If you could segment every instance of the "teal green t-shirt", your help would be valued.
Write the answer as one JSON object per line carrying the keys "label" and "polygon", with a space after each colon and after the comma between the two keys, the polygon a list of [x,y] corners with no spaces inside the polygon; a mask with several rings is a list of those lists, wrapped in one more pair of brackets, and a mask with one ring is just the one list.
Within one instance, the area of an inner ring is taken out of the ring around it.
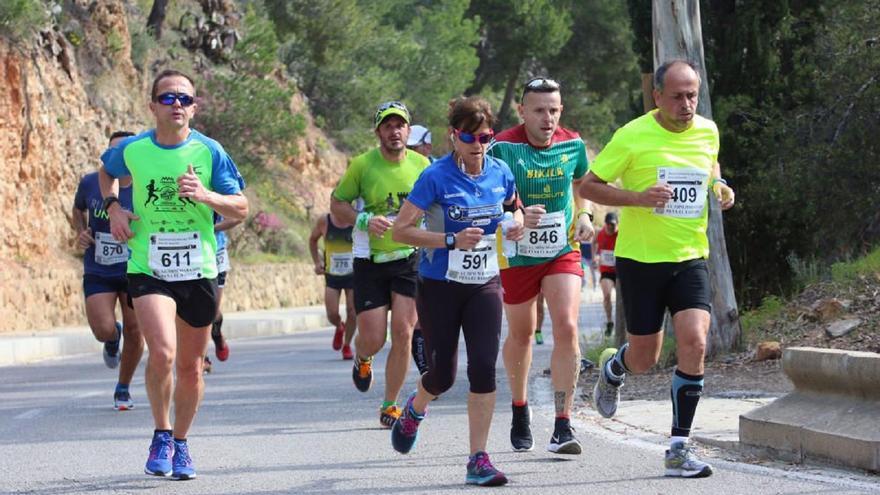
{"label": "teal green t-shirt", "polygon": [[574,235],[572,181],[584,177],[589,166],[584,142],[576,132],[559,127],[554,134],[548,147],[539,149],[528,142],[524,125],[518,125],[499,134],[488,151],[489,154],[506,162],[514,174],[517,192],[524,206],[543,204],[548,215],[556,214],[560,216],[557,229],[545,229],[538,231],[528,231],[526,237],[518,244],[518,252],[523,254],[525,246],[530,240],[544,242],[560,246],[558,250],[543,256],[518,254],[502,264],[502,268],[540,264],[566,254],[578,248]]}
{"label": "teal green t-shirt", "polygon": [[128,274],[142,274],[168,281],[179,281],[205,278],[212,279],[217,277],[216,254],[216,241],[214,233],[214,212],[209,206],[178,195],[177,179],[186,172],[189,164],[207,189],[226,195],[239,193],[244,187],[244,182],[234,162],[217,142],[192,129],[185,142],[172,146],[163,146],[156,142],[154,129],[128,139],[101,155],[105,171],[113,177],[132,176],[133,212],[140,219],[132,221],[131,227],[134,237],[127,242],[131,253],[127,269]]}

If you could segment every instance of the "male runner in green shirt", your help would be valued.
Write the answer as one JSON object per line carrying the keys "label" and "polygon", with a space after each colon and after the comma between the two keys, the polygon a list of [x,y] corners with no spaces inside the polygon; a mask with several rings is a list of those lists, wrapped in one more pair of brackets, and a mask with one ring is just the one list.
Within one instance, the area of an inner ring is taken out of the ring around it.
{"label": "male runner in green shirt", "polygon": [[[370,257],[354,259],[354,293],[358,332],[355,340],[356,352],[352,380],[359,391],[366,392],[372,384],[372,358],[385,344],[389,308],[391,312],[391,348],[387,359],[384,401],[380,408],[380,425],[390,428],[402,412],[396,403],[408,370],[412,334],[417,318],[414,298],[417,278],[418,252],[414,247],[392,241],[390,229],[402,205],[420,174],[429,164],[429,159],[405,147],[410,131],[410,115],[403,102],[391,101],[379,106],[374,118],[374,129],[380,146],[353,158],[331,198],[331,213],[343,223],[353,224],[356,231],[369,232]],[[356,198],[364,198],[364,211],[358,213],[351,204]]]}
{"label": "male runner in green shirt", "polygon": [[517,190],[523,204],[526,230],[524,238],[517,243],[517,255],[502,264],[501,278],[504,291],[503,298],[509,329],[503,348],[503,356],[512,394],[512,421],[510,437],[514,451],[527,451],[533,448],[527,390],[528,377],[532,355],[532,333],[536,328],[536,306],[543,292],[553,324],[554,345],[550,364],[556,416],[553,433],[547,448],[550,452],[577,455],[583,451],[570,426],[570,416],[580,365],[577,325],[583,272],[578,243],[589,241],[594,233],[591,221],[592,214],[582,198],[574,194],[588,168],[585,144],[578,133],[559,125],[563,107],[559,82],[541,77],[530,80],[524,85],[519,110],[523,123],[497,135],[489,154],[506,162],[515,176]]}
{"label": "male runner in green shirt", "polygon": [[[241,192],[244,183],[234,163],[218,143],[190,128],[189,123],[196,110],[194,84],[190,77],[179,71],[165,70],[154,79],[149,106],[155,118],[156,127],[107,150],[102,157],[104,165],[99,171],[105,209],[110,217],[111,233],[117,241],[127,241],[131,254],[127,268],[130,296],[149,351],[145,378],[155,429],[145,470],[147,474],[183,479],[196,478],[186,439],[205,389],[202,374],[203,359],[217,307],[217,275],[214,212],[232,220],[243,220],[248,214],[248,201]],[[133,211],[124,210],[112,192],[118,177],[132,176]],[[173,426],[169,416],[173,389],[175,415]]]}
{"label": "male runner in green shirt", "polygon": [[[718,164],[719,136],[715,123],[696,114],[700,80],[698,72],[687,61],[673,60],[662,65],[655,74],[653,97],[658,108],[630,122],[618,131],[596,159],[580,191],[581,195],[597,203],[622,207],[619,232],[614,251],[617,275],[620,281],[627,325],[627,342],[620,350],[606,349],[600,358],[599,377],[593,393],[594,406],[602,416],[611,417],[616,413],[620,389],[627,373],[643,373],[656,364],[662,347],[664,312],[670,310],[677,342],[677,367],[672,380],[673,422],[670,445],[665,460],[666,476],[703,477],[712,475],[712,467],[697,458],[687,442],[698,401],[703,389],[704,353],[710,324],[711,292],[707,263],[708,191],[712,190],[725,210],[734,205],[734,194],[722,178]],[[621,180],[620,190],[607,183]]]}

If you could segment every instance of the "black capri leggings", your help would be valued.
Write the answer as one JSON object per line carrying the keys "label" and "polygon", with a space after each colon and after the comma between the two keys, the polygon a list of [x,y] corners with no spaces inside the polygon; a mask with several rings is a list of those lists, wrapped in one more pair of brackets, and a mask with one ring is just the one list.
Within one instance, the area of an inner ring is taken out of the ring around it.
{"label": "black capri leggings", "polygon": [[500,279],[496,277],[486,283],[479,285],[420,278],[418,283],[416,301],[419,320],[425,342],[428,370],[422,377],[422,386],[432,395],[441,395],[453,385],[456,376],[459,338],[460,330],[464,333],[468,362],[467,370],[471,392],[480,394],[495,392],[496,364],[500,341],[502,310]]}

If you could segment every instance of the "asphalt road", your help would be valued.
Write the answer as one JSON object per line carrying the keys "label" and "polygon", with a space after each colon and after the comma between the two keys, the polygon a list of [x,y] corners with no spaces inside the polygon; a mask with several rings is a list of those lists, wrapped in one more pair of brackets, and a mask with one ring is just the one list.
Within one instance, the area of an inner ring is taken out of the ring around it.
{"label": "asphalt road", "polygon": [[[198,479],[181,483],[142,474],[152,427],[140,369],[133,387],[135,410],[118,413],[111,408],[115,372],[105,368],[99,355],[77,357],[24,366],[0,368],[0,493],[72,494],[77,493],[323,493],[356,494],[468,493],[481,489],[464,485],[467,438],[465,357],[460,358],[459,383],[430,407],[417,447],[407,456],[395,453],[390,445],[389,431],[379,427],[378,415],[383,379],[380,371],[372,389],[366,394],[356,391],[351,382],[351,366],[330,349],[330,331],[317,331],[288,336],[232,341],[232,357],[227,363],[215,363],[215,372],[207,377],[206,395],[190,437],[191,451],[198,470]],[[579,456],[558,456],[544,451],[552,430],[552,406],[548,381],[537,372],[532,380],[533,426],[537,449],[528,453],[514,453],[509,448],[510,399],[499,359],[499,398],[489,446],[493,462],[510,477],[510,485],[494,490],[505,493],[564,494],[811,494],[863,493],[866,487],[814,473],[797,473],[716,459],[716,475],[698,481],[662,477],[662,446],[646,444],[575,423],[585,452]],[[537,349],[535,361],[539,372],[549,360],[550,341]],[[384,370],[384,351],[377,359],[375,370]],[[405,390],[412,390],[415,375],[413,367]]]}

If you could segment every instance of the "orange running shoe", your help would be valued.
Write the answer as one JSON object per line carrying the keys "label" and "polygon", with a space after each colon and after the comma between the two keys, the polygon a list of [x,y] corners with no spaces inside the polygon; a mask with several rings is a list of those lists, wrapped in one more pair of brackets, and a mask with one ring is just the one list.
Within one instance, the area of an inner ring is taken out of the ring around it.
{"label": "orange running shoe", "polygon": [[391,404],[385,408],[380,408],[380,424],[384,427],[391,428],[395,422],[401,416],[402,412],[401,408],[395,404]]}

